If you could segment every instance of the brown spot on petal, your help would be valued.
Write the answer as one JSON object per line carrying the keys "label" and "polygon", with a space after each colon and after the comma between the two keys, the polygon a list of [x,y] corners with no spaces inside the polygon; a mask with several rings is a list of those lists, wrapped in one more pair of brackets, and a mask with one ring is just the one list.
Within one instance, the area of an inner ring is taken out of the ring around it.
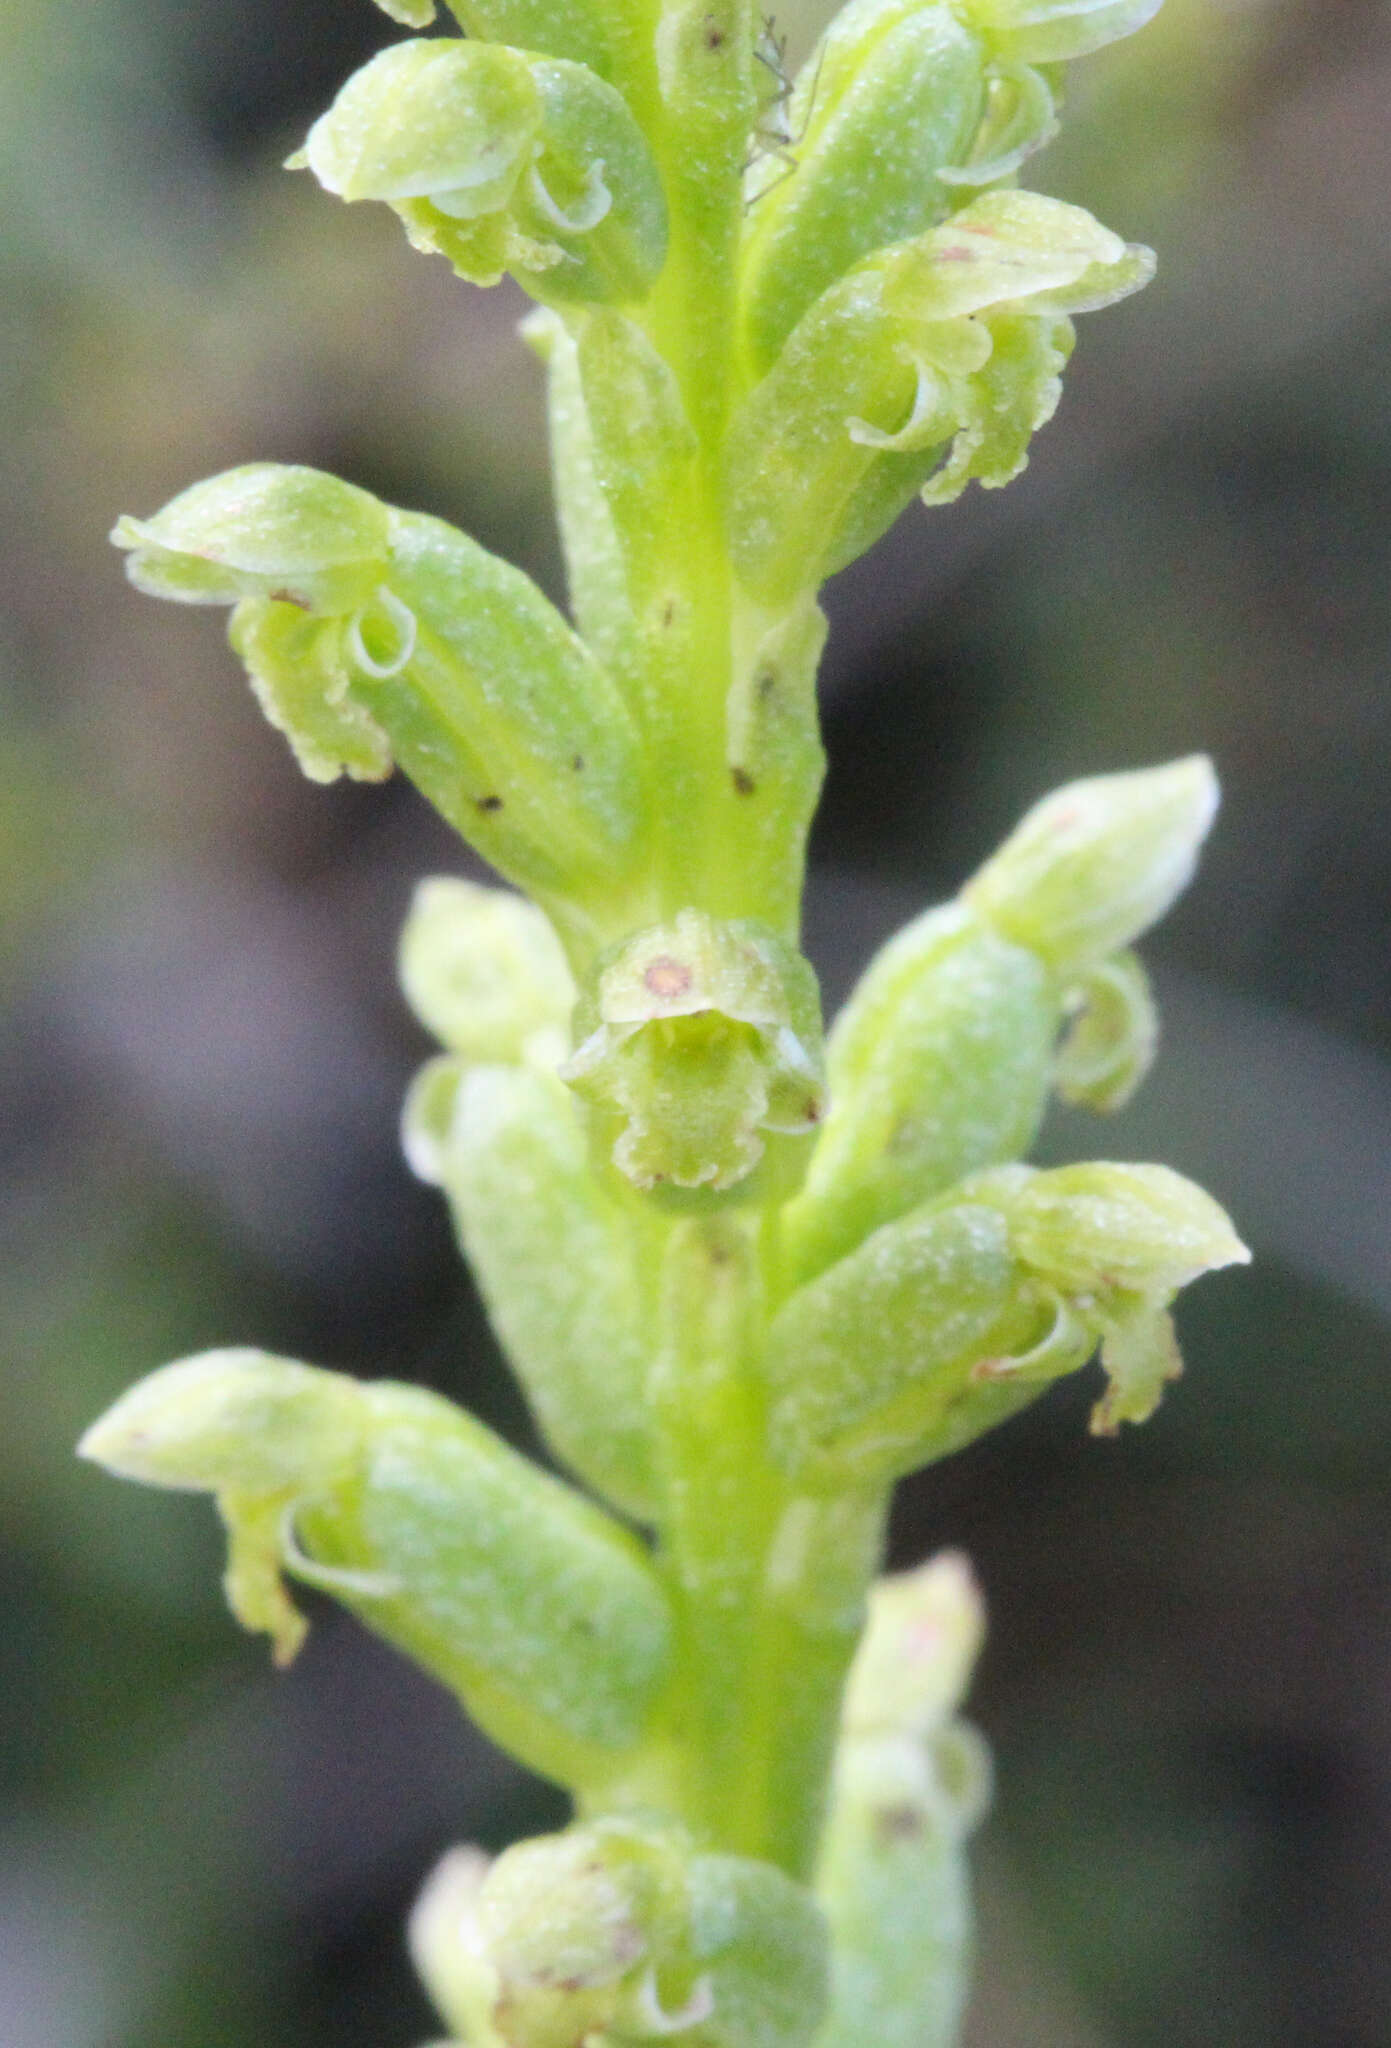
{"label": "brown spot on petal", "polygon": [[973,1382],[989,1382],[1009,1376],[1014,1361],[1006,1357],[984,1357],[971,1366],[970,1377]]}
{"label": "brown spot on petal", "polygon": [[743,766],[734,766],[731,770],[731,778],[735,792],[742,796],[750,796],[756,792],[755,778]]}
{"label": "brown spot on petal", "polygon": [[503,800],[501,796],[496,794],[489,794],[475,800],[477,809],[481,812],[492,813],[499,811],[503,808]]}
{"label": "brown spot on petal", "polygon": [[688,992],[692,982],[691,968],[671,956],[664,955],[652,960],[644,974],[644,984],[650,993],[664,1001],[673,1001]]}
{"label": "brown spot on petal", "polygon": [[874,1818],[875,1830],[883,1841],[906,1841],[915,1839],[923,1833],[925,1825],[924,1814],[917,1808],[906,1803],[877,1809]]}

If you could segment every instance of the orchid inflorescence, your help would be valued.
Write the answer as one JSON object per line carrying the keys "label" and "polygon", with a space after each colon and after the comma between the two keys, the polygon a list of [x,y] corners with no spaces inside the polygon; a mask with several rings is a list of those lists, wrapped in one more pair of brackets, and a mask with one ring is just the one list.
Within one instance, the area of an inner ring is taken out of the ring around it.
{"label": "orchid inflorescence", "polygon": [[[398,40],[352,78],[291,160],[344,199],[385,201],[413,240],[480,286],[510,274],[536,303],[522,330],[544,363],[570,621],[522,574],[447,524],[305,467],[257,464],[212,479],[114,532],[138,588],[185,603],[231,605],[231,642],[310,778],[407,776],[513,889],[439,877],[420,886],[401,944],[406,997],[442,1047],[410,1088],[403,1131],[410,1166],[444,1193],[499,1338],[565,1478],[543,1471],[443,1396],[241,1349],[203,1353],[142,1380],[87,1433],[83,1453],[127,1477],[212,1493],[228,1530],[230,1605],[287,1662],[306,1632],[291,1585],[327,1590],[447,1685],[495,1741],[574,1796],[574,1825],[501,1854],[453,1851],[413,1916],[412,1950],[454,2041],[475,2048],[621,2048],[674,2035],[695,2048],[940,2048],[957,2040],[970,1942],[963,1844],[989,1798],[985,1746],[958,1713],[982,1633],[980,1595],[958,1555],[880,1580],[887,1501],[897,1479],[967,1444],[1101,1353],[1097,1432],[1146,1419],[1180,1366],[1169,1306],[1187,1281],[1247,1255],[1218,1206],[1160,1165],[1023,1165],[1052,1093],[1104,1113],[1128,1099],[1154,1056],[1155,1008],[1133,944],[1186,885],[1217,800],[1205,759],[1077,782],[1039,803],[954,900],[918,916],[874,958],[827,1039],[798,928],[807,832],[824,768],[815,703],[822,581],[866,550],[916,495],[933,505],[1012,479],[1057,402],[1075,315],[1136,290],[1153,264],[1074,206],[1018,189],[1018,171],[1055,130],[1063,64],[1144,23],[1158,0],[849,0],[794,81],[774,27],[745,0],[455,0],[461,35]],[[430,26],[432,0],[382,0],[408,28]]]}

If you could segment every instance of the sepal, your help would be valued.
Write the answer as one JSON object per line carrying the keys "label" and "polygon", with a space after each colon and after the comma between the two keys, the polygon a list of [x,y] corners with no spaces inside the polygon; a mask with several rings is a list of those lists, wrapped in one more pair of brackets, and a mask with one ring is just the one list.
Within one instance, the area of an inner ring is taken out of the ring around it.
{"label": "sepal", "polygon": [[415,246],[444,255],[463,277],[487,286],[509,269],[538,298],[562,303],[642,299],[666,258],[666,212],[661,180],[647,142],[620,94],[585,65],[493,43],[432,38],[399,43],[380,53],[349,80],[331,109],[317,121],[291,167],[308,167],[328,190],[349,201],[380,200],[393,207]]}
{"label": "sepal", "polygon": [[654,1343],[637,1264],[631,1217],[617,1207],[594,1174],[573,1099],[554,1075],[525,1067],[473,1066],[454,1060],[430,1063],[414,1085],[406,1110],[406,1150],[414,1167],[442,1186],[493,1323],[550,1446],[589,1484],[638,1519],[654,1520],[659,1506],[645,1390]]}
{"label": "sepal", "polygon": [[694,909],[634,935],[600,960],[576,1010],[576,1051],[561,1075],[595,1110],[602,1142],[620,1172],[636,1186],[727,1191],[747,1179],[764,1154],[768,1133],[801,1138],[817,1127],[825,1106],[819,1002],[814,975],[805,960],[772,931],[749,920],[717,921]]}
{"label": "sepal", "polygon": [[768,1864],[697,1852],[683,1833],[659,1824],[612,1819],[579,1824],[563,1833],[517,1844],[490,1864],[475,1851],[454,1851],[431,1879],[411,1919],[411,1946],[419,1971],[449,2024],[473,2048],[578,2048],[589,2042],[651,2043],[675,2036],[690,2048],[808,2048],[825,2007],[826,1947],[824,1924],[811,1895]]}
{"label": "sepal", "polygon": [[965,0],[966,15],[1002,49],[1029,64],[1047,63],[1084,56],[1139,29],[1155,15],[1163,0]]}
{"label": "sepal", "polygon": [[904,928],[874,958],[830,1032],[827,1049],[830,1108],[810,1161],[805,1186],[786,1212],[785,1227],[793,1268],[803,1281],[823,1269],[884,1223],[943,1192],[966,1174],[1026,1152],[1036,1134],[1048,1096],[1061,1003],[1054,980],[1035,954],[1000,936],[961,904],[932,908]]}
{"label": "sepal", "polygon": [[318,614],[346,614],[367,603],[386,577],[389,548],[389,512],[376,498],[342,480],[305,466],[262,463],[242,466],[189,487],[147,521],[124,515],[111,532],[112,543],[127,552],[126,575],[145,594],[193,604],[234,604],[246,597],[271,598]]}
{"label": "sepal", "polygon": [[1126,946],[1162,917],[1190,880],[1220,798],[1216,777],[1208,757],[1197,755],[1155,768],[1088,779],[1065,785],[1038,803],[962,892],[966,900],[1004,935],[1033,949],[1066,976],[1080,975]]}

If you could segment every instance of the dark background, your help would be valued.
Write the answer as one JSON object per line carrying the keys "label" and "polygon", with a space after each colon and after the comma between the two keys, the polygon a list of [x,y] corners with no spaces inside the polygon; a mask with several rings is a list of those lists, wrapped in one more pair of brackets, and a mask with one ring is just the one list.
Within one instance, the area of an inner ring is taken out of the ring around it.
{"label": "dark background", "polygon": [[[82,1424],[150,1366],[218,1341],[248,1341],[341,1367],[424,1378],[523,1431],[434,1201],[397,1159],[396,1104],[423,1046],[393,987],[392,946],[414,877],[466,859],[407,787],[310,789],[254,710],[211,615],[150,605],[127,591],[104,533],[204,474],[254,456],[314,463],[459,522],[557,588],[536,365],[515,340],[516,297],[476,294],[408,251],[385,213],[343,208],[276,166],[348,71],[394,32],[363,0],[13,0],[0,22],[0,479],[0,788],[0,1230],[0,2038],[8,2048],[411,2048],[434,2024],[404,1965],[400,1919],[429,1862],[459,1836],[499,1842],[557,1812],[463,1726],[445,1697],[326,1608],[298,1666],[280,1679],[220,1609],[218,1544],[207,1503],[120,1487],[70,1458]],[[1067,776],[1209,748],[1227,799],[1199,884],[1150,947],[1168,1023],[1160,1069],[1119,1124],[1059,1120],[1047,1151],[1159,1157],[1198,1175],[1230,1206],[1257,1264],[1199,1285],[1181,1312],[1189,1375],[1146,1431],[1091,1443],[1081,1382],[904,1492],[895,1532],[903,1561],[947,1541],[971,1549],[993,1610],[975,1709],[999,1754],[1001,1791],[980,1855],[986,1950],[974,2048],[1384,2048],[1391,2035],[1391,1138],[1388,461],[1391,456],[1391,18],[1380,0],[1173,0],[1150,30],[1074,71],[1071,126],[1032,177],[1160,250],[1160,280],[1136,302],[1085,320],[1061,413],[1011,491],[921,513],[834,586],[825,707],[833,766],[816,842],[809,940],[837,995],[882,932],[957,882],[1037,793]]]}

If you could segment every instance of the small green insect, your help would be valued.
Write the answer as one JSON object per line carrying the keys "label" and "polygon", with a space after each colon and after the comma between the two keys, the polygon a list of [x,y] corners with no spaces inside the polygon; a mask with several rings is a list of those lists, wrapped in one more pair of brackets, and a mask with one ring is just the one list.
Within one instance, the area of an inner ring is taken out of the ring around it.
{"label": "small green insect", "polygon": [[794,130],[790,113],[795,87],[787,62],[788,34],[778,34],[775,15],[763,14],[754,47],[754,59],[767,76],[767,83],[761,83],[759,112],[751,132],[749,153],[743,168],[746,173],[766,158],[776,159],[780,171],[746,199],[746,210],[796,172],[799,165],[795,153],[807,135],[812,116],[825,46],[818,53],[817,62],[799,125]]}

